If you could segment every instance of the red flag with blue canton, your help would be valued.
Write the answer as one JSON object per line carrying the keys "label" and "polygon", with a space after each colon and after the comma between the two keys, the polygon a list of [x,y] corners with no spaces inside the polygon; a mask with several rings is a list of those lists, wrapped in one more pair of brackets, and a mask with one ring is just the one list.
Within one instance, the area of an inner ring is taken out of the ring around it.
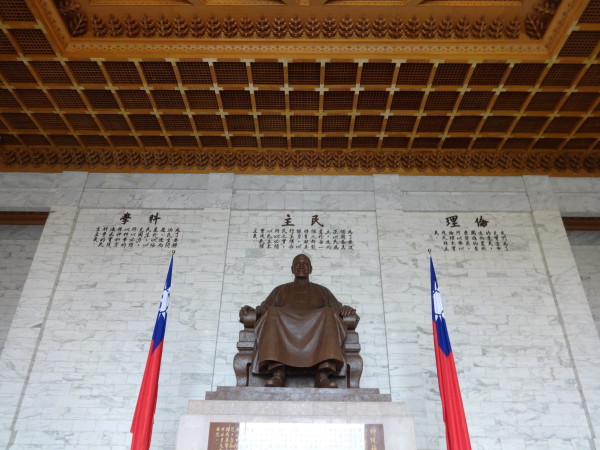
{"label": "red flag with blue canton", "polygon": [[432,259],[430,256],[431,296],[434,344],[439,387],[443,413],[443,417],[446,427],[446,441],[448,450],[471,450],[471,445],[455,364],[446,324],[441,296],[439,290]]}
{"label": "red flag with blue canton", "polygon": [[158,313],[145,369],[137,403],[130,431],[133,433],[131,447],[132,450],[148,450],[151,442],[153,424],[156,407],[158,388],[158,384],[167,316],[170,298],[171,280],[173,264],[173,255],[172,255]]}

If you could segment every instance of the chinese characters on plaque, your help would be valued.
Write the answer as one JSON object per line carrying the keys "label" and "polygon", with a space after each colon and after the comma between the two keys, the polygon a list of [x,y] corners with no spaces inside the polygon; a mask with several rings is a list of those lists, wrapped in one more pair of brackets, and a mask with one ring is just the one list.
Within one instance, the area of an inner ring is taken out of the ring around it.
{"label": "chinese characters on plaque", "polygon": [[444,251],[509,251],[508,237],[503,230],[498,230],[487,226],[491,223],[481,215],[475,218],[471,223],[470,219],[463,222],[458,215],[445,217],[445,228],[439,230],[435,230],[432,237],[441,244]]}
{"label": "chinese characters on plaque", "polygon": [[286,214],[282,219],[280,223],[274,226],[256,227],[252,232],[252,237],[259,249],[270,249],[277,250],[281,249],[314,250],[322,249],[325,250],[334,250],[349,251],[354,250],[354,244],[353,231],[349,228],[343,228],[339,227],[335,228],[330,227],[317,215],[312,215],[310,225],[301,225],[294,220],[290,214]]}
{"label": "chinese characters on plaque", "polygon": [[364,432],[365,444],[365,450],[384,450],[385,448],[384,443],[383,424],[365,424]]}
{"label": "chinese characters on plaque", "polygon": [[92,241],[94,246],[106,248],[133,248],[137,247],[160,248],[177,248],[180,240],[180,227],[168,225],[160,222],[163,218],[158,212],[150,214],[144,222],[133,222],[132,214],[125,212],[118,219],[121,224],[113,225],[96,226]]}
{"label": "chinese characters on plaque", "polygon": [[385,450],[384,442],[383,425],[379,424],[305,423],[264,423],[244,422],[242,423],[210,423],[209,434],[208,450],[307,450]]}
{"label": "chinese characters on plaque", "polygon": [[209,441],[207,450],[238,450],[239,430],[239,423],[215,423],[211,422],[209,430]]}

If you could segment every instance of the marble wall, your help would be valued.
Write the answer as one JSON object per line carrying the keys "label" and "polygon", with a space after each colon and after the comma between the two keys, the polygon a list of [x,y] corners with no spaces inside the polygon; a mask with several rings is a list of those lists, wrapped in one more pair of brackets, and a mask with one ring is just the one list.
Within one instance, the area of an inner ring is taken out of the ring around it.
{"label": "marble wall", "polygon": [[600,232],[594,231],[569,231],[568,236],[577,266],[590,306],[597,331],[600,335]]}
{"label": "marble wall", "polygon": [[42,226],[1,225],[0,230],[0,353],[2,352],[8,331],[17,307],[18,302],[33,259],[42,230]]}
{"label": "marble wall", "polygon": [[[494,242],[483,251],[474,247],[458,252],[440,252],[439,240],[432,238],[436,229],[444,229],[446,214],[394,212],[383,212],[378,217],[381,239],[384,300],[393,400],[407,402],[408,413],[414,417],[417,429],[426,431],[424,440],[422,434],[419,448],[439,448],[444,431],[439,399],[431,332],[431,305],[427,301],[430,285],[427,249],[431,247],[458,371],[469,428],[477,448],[535,448],[542,437],[547,448],[585,448],[587,429],[584,412],[580,405],[574,376],[571,372],[565,339],[560,328],[555,326],[559,319],[538,247],[531,245],[536,239],[530,215],[525,213],[460,214],[458,218],[474,220],[482,214],[489,222],[487,228],[506,233],[509,250],[498,250]],[[562,419],[561,408],[570,410],[568,418]],[[549,387],[563,397],[547,395]],[[410,234],[397,232],[398,228],[410,229]],[[479,231],[475,225],[467,231]],[[496,433],[499,428],[506,431],[502,434]],[[461,233],[467,228],[463,222]]]}
{"label": "marble wall", "polygon": [[[15,444],[61,444],[68,448],[126,448],[130,440],[129,426],[146,360],[148,346],[170,258],[171,251],[147,241],[144,235],[139,247],[138,239],[100,244],[96,234],[102,235],[104,227],[126,227],[118,221],[126,211],[114,209],[92,209],[82,208],[79,212],[53,296],[52,305],[44,322],[44,330],[21,405],[20,417],[14,426],[18,431]],[[173,275],[173,297],[168,319],[167,335],[161,373],[161,401],[155,417],[154,445],[158,448],[171,448],[180,410],[185,410],[189,398],[201,398],[211,387],[220,302],[225,250],[221,244],[226,238],[228,216],[224,211],[205,209],[195,211],[165,210],[160,213],[163,227],[180,228]],[[132,219],[125,225],[145,229],[153,210],[127,209]]]}
{"label": "marble wall", "polygon": [[[474,449],[590,449],[600,446],[600,398],[599,339],[571,248],[560,215],[599,214],[597,179],[551,179],[547,177],[402,177],[394,175],[356,176],[302,176],[99,174],[68,172],[59,175],[0,174],[0,209],[14,210],[16,197],[22,209],[50,211],[0,359],[0,443],[13,449],[49,448],[126,449],[131,439],[129,429],[171,251],[176,249],[172,292],[152,448],[174,448],[178,417],[185,412],[188,400],[203,399],[204,392],[234,383],[232,364],[238,332],[237,312],[243,304],[258,305],[274,286],[291,280],[289,269],[292,257],[303,250],[313,258],[313,281],[329,287],[341,302],[355,306],[362,318],[359,328],[365,364],[362,387],[376,387],[406,405],[415,422],[418,449],[443,449],[445,444],[433,349],[427,249],[432,249],[453,347]],[[293,222],[295,244],[281,242],[282,229]],[[319,239],[319,231],[338,234],[337,247]]]}
{"label": "marble wall", "polygon": [[[238,321],[239,309],[246,304],[255,307],[261,303],[275,286],[292,281],[291,264],[295,255],[304,252],[311,258],[313,267],[312,281],[327,287],[341,303],[355,307],[361,318],[359,327],[362,352],[364,356],[364,374],[361,381],[361,387],[378,388],[384,393],[389,393],[389,375],[387,365],[387,352],[377,237],[375,212],[306,210],[297,209],[273,211],[231,211],[217,351],[219,357],[215,363],[215,377],[212,388],[221,385],[235,385],[235,377],[231,370],[240,328]],[[283,226],[288,213],[294,226]],[[314,215],[318,216],[318,223],[311,224]],[[275,236],[280,236],[277,244]],[[342,245],[342,236],[346,236]],[[264,237],[261,244],[261,233]]]}

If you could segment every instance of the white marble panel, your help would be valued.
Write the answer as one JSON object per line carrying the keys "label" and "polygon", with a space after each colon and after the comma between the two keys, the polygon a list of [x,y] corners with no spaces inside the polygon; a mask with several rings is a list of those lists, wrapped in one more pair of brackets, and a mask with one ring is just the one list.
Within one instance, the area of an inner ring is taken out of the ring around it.
{"label": "white marble panel", "polygon": [[600,215],[600,193],[597,191],[592,193],[562,193],[556,194],[559,210],[563,216],[572,216],[595,217]]}
{"label": "white marble panel", "polygon": [[369,192],[373,191],[374,186],[373,181],[373,177],[367,176],[352,175],[350,176],[339,175],[335,176],[304,176],[304,189],[307,190],[330,191],[365,191]]}
{"label": "white marble panel", "polygon": [[[49,310],[53,290],[60,274],[60,264],[66,251],[66,239],[63,245],[45,244],[48,240],[52,241],[61,235],[70,235],[76,214],[76,209],[67,207],[55,207],[49,216],[41,236],[28,278],[24,285],[10,328],[6,337],[4,350],[0,356],[0,377],[3,381],[2,394],[0,398],[0,429],[7,430],[18,416],[22,404],[21,397],[27,387],[26,382],[30,365],[34,357],[44,325],[44,317]],[[45,263],[41,263],[42,255],[51,261]],[[4,441],[0,443],[4,446],[9,442]]]}
{"label": "white marble panel", "polygon": [[296,191],[373,191],[373,178],[370,176],[345,176],[341,175],[333,176],[305,175],[307,176],[271,175],[236,175],[233,188],[243,190]]}
{"label": "white marble panel", "polygon": [[572,248],[582,246],[600,246],[600,231],[567,231],[567,236],[570,244]]}
{"label": "white marble panel", "polygon": [[1,353],[23,289],[42,231],[43,226],[7,225],[0,225],[0,353]]}
{"label": "white marble panel", "polygon": [[[157,247],[98,247],[92,240],[96,227],[111,220],[118,224],[122,209],[81,209],[48,314],[41,324],[44,332],[22,401],[20,414],[15,426],[16,440],[35,447],[49,445],[48,435],[30,434],[34,431],[52,431],[54,436],[66,436],[82,448],[89,446],[126,448],[132,439],[129,430],[170,256],[171,250]],[[153,446],[166,449],[174,447],[177,418],[184,412],[189,398],[202,398],[212,381],[227,236],[229,212],[222,209],[172,210],[160,215],[182,229],[173,268],[172,291],[162,362],[160,388],[153,435]],[[153,211],[128,209],[132,217],[130,225],[146,226],[147,216]]]}
{"label": "white marble panel", "polygon": [[488,192],[525,192],[525,187],[521,177],[506,177],[446,176],[399,176],[398,186],[401,191],[410,192],[473,192],[477,193]]}
{"label": "white marble panel", "polygon": [[285,209],[292,210],[304,210],[304,193],[300,191],[292,191],[290,192],[286,192],[282,193],[284,200],[284,205]]}
{"label": "white marble panel", "polygon": [[235,175],[230,173],[210,173],[208,179],[208,183],[207,190],[215,192],[230,192],[233,188],[234,183]]}
{"label": "white marble panel", "polygon": [[406,192],[400,189],[400,177],[397,175],[374,175],[374,180],[375,200],[377,209],[380,210],[396,209],[401,210],[403,207],[402,197],[406,195]]}
{"label": "white marble panel", "polygon": [[19,211],[48,211],[52,206],[55,200],[55,189],[31,189],[3,188],[0,187],[0,210]]}
{"label": "white marble panel", "polygon": [[[292,211],[233,211],[231,216],[217,349],[218,358],[212,387],[220,385],[235,385],[232,363],[236,350],[235,346],[241,325],[237,322],[239,309],[245,304],[255,306],[261,303],[275,286],[293,280],[290,269],[293,257],[300,252],[307,252],[312,259],[313,269],[311,280],[330,289],[339,300],[356,308],[361,318],[359,329],[361,343],[365,357],[365,368],[361,382],[361,387],[378,387],[384,392],[389,392],[383,310],[381,299],[381,282],[378,266],[378,251],[373,212],[338,212],[330,210]],[[260,247],[260,229],[281,228],[288,213],[295,229],[315,231],[316,236],[321,228],[318,224],[311,224],[313,215],[317,215],[325,233],[338,229],[353,230],[354,250],[319,248],[318,238],[314,249],[294,248],[282,244]],[[253,237],[256,228],[257,240]]]}
{"label": "white marble panel", "polygon": [[[209,435],[209,426],[211,422],[229,422],[240,423],[243,428],[244,423],[253,424],[262,428],[267,424],[280,425],[285,429],[292,423],[306,424],[300,428],[306,428],[306,433],[315,433],[322,429],[321,425],[313,427],[308,424],[340,424],[340,427],[330,426],[334,432],[350,432],[350,430],[343,431],[348,424],[383,424],[384,447],[395,450],[416,450],[413,421],[406,414],[402,404],[397,403],[319,402],[294,402],[286,401],[270,402],[212,401],[190,402],[190,411],[181,418],[177,435],[177,450],[200,450],[205,448]],[[327,447],[321,443],[312,444],[314,448],[333,448],[331,444]],[[361,441],[363,437],[362,428],[351,430],[358,432]],[[358,442],[352,441],[346,444],[353,447]],[[288,445],[295,447],[291,441]],[[379,408],[368,408],[373,405]],[[333,444],[334,448],[343,448],[337,446]],[[344,440],[337,443],[344,444]]]}
{"label": "white marble panel", "polygon": [[80,202],[81,197],[85,184],[88,175],[87,172],[63,172],[58,182],[58,186],[53,204],[55,206],[78,206]]}
{"label": "white marble panel", "polygon": [[119,173],[108,174],[98,173],[90,173],[86,183],[86,189],[171,189],[194,190],[204,190],[209,189],[209,179],[211,174],[154,174],[132,173],[127,174]]}
{"label": "white marble panel", "polygon": [[292,191],[246,190],[236,189],[233,194],[231,205],[233,210],[279,210],[283,209],[311,211],[318,210],[341,211],[373,211],[375,207],[375,200],[372,192],[364,191]]}
{"label": "white marble panel", "polygon": [[0,174],[0,189],[9,189],[24,190],[29,189],[50,190],[56,188],[57,179],[61,176],[60,174],[50,173],[15,173],[5,172]]}
{"label": "white marble panel", "polygon": [[557,202],[548,176],[524,176],[523,179],[525,183],[527,194],[532,210],[557,210],[558,208]]}
{"label": "white marble panel", "polygon": [[[502,228],[514,245],[507,251],[443,251],[434,237],[434,230],[444,228],[446,213],[423,213],[379,210],[377,218],[392,399],[406,401],[409,413],[415,417],[418,448],[433,449],[444,448],[444,429],[441,415],[431,328],[431,308],[427,248],[432,248],[466,412],[473,448],[498,448],[508,433],[515,444],[527,442],[526,448],[554,448],[547,443],[561,439],[566,448],[574,448],[590,436],[573,369],[560,323],[561,317],[557,311],[530,214],[502,212],[471,214],[490,218],[490,226]],[[536,216],[555,238],[554,221]],[[559,283],[571,270],[559,270],[554,275]],[[569,424],[561,421],[561,408],[569,412]],[[458,216],[462,224],[468,214],[462,213]],[[579,319],[568,317],[568,321],[579,323]],[[562,239],[556,239],[557,244],[563,246]],[[555,396],[544,395],[550,390]]]}
{"label": "white marble panel", "polygon": [[286,176],[276,175],[268,175],[268,190],[281,190],[302,191],[304,188],[304,176],[300,175],[290,175]]}
{"label": "white marble panel", "polygon": [[[600,385],[596,381],[600,375],[595,364],[590,365],[589,361],[595,361],[600,357],[599,336],[595,328],[593,316],[580,279],[577,275],[576,264],[569,246],[560,215],[557,211],[533,211],[542,253],[557,247],[564,251],[561,259],[546,258],[546,265],[551,282],[566,339],[566,344],[570,350],[573,368],[577,375],[577,384],[587,402],[593,402],[600,397]],[[592,429],[587,431],[598,435],[600,428],[600,417],[596,414],[590,414],[588,409],[587,420]]]}
{"label": "white marble panel", "polygon": [[[3,246],[4,249],[10,249],[11,241],[22,240],[35,241],[37,246],[37,242],[40,238],[44,227],[41,225],[0,225],[0,239],[4,241]],[[6,265],[12,254],[6,259],[3,260]]]}
{"label": "white marble panel", "polygon": [[553,191],[559,194],[570,193],[596,193],[600,192],[600,179],[596,178],[587,178],[583,177],[579,178],[558,177],[554,177],[550,179],[553,189]]}
{"label": "white marble panel", "polygon": [[571,231],[567,232],[577,267],[587,298],[598,334],[600,335],[600,232],[588,231]]}
{"label": "white marble panel", "polygon": [[269,184],[269,175],[254,175],[236,174],[234,180],[233,189],[248,190],[268,190]]}
{"label": "white marble panel", "polygon": [[[243,192],[235,191],[234,197],[240,194],[243,199],[247,198],[247,208],[243,209],[249,209],[262,210],[267,209],[268,191],[258,191],[250,192],[252,191]],[[234,201],[232,197],[232,205]]]}
{"label": "white marble panel", "polygon": [[445,211],[449,212],[472,211],[490,211],[513,212],[522,212],[530,210],[530,205],[526,194],[522,192],[506,192],[490,194],[486,193],[470,192],[409,192],[402,198],[403,210],[408,211]]}
{"label": "white marble panel", "polygon": [[219,192],[184,190],[151,190],[147,191],[140,189],[95,189],[84,191],[81,200],[81,207],[90,208],[107,208],[111,207],[132,208],[188,208],[192,209],[205,208],[229,208],[231,200],[231,192]]}

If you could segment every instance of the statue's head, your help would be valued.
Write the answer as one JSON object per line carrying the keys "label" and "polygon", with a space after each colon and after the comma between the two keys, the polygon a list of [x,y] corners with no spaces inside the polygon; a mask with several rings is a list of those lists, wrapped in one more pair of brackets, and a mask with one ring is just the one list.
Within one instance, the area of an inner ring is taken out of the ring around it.
{"label": "statue's head", "polygon": [[293,260],[291,268],[292,273],[294,274],[296,278],[307,278],[312,272],[312,267],[310,259],[307,255],[299,254]]}

